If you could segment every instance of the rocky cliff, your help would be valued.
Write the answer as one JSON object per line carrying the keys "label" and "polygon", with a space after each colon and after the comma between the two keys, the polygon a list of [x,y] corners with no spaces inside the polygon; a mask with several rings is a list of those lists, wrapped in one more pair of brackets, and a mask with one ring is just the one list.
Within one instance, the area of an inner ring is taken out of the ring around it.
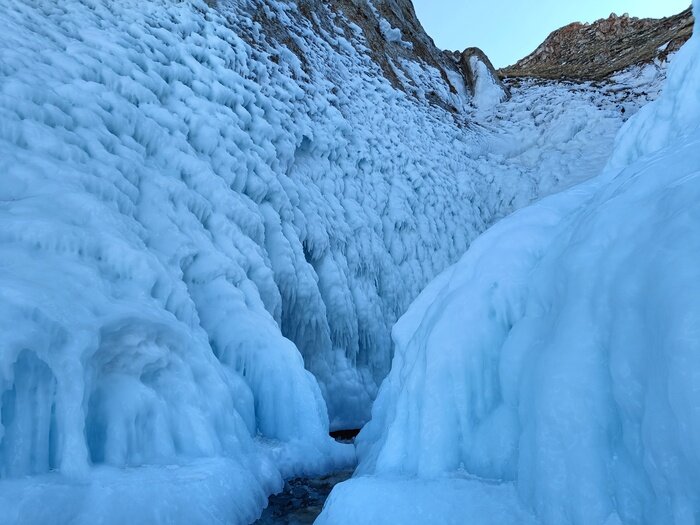
{"label": "rocky cliff", "polygon": [[613,13],[606,19],[601,19],[591,24],[573,23],[555,31],[531,54],[511,66],[499,70],[500,77],[530,77],[551,79],[600,80],[631,66],[665,59],[669,54],[679,49],[691,36],[694,20],[690,8],[677,15],[661,19],[643,19],[632,17],[626,14],[619,16]]}
{"label": "rocky cliff", "polygon": [[[281,43],[298,57],[304,70],[309,71],[309,50],[299,43],[306,38],[299,28],[323,35],[336,35],[352,40],[358,36],[363,39],[366,53],[379,66],[382,75],[395,87],[417,98],[456,113],[471,102],[476,93],[479,70],[484,70],[502,92],[502,99],[507,95],[488,59],[482,52],[474,54],[473,47],[467,55],[445,52],[437,48],[433,40],[425,31],[417,17],[411,0],[340,0],[332,2],[317,0],[301,0],[297,3],[291,3],[284,9],[286,17],[280,17],[276,10],[264,4],[257,4],[255,18],[265,36]],[[253,33],[250,44],[254,45],[257,38]],[[221,7],[226,4],[220,0],[214,5]],[[335,39],[328,39],[332,46]],[[340,28],[342,35],[337,33]]]}

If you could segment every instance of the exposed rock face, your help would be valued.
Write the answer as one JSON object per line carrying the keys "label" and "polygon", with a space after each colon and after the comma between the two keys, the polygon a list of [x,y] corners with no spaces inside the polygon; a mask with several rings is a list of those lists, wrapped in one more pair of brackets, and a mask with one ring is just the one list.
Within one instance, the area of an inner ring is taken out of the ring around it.
{"label": "exposed rock face", "polygon": [[599,20],[591,24],[573,23],[553,32],[533,53],[511,66],[499,70],[500,77],[531,77],[553,79],[563,78],[581,80],[599,80],[633,65],[651,62],[656,59],[665,60],[666,56],[680,48],[691,37],[694,19],[690,8],[677,15],[661,19],[639,19],[626,15],[618,16],[613,13],[609,18]]}
{"label": "exposed rock face", "polygon": [[[318,0],[301,0],[289,4],[288,16],[301,24],[311,22],[313,32],[320,34],[333,34],[337,27],[342,27],[347,37],[360,30],[367,46],[367,54],[379,67],[383,76],[389,80],[393,86],[416,97],[458,114],[475,93],[475,75],[470,64],[470,57],[475,56],[486,66],[495,83],[502,87],[505,99],[507,91],[502,85],[490,61],[481,50],[470,48],[462,52],[446,52],[437,48],[433,40],[425,31],[417,17],[411,0],[337,0],[333,2]],[[308,70],[307,51],[297,44],[301,37],[295,33],[294,28],[280,22],[270,10],[261,7],[257,9],[256,18],[265,34],[275,38],[293,52],[300,59],[303,70]]]}
{"label": "exposed rock face", "polygon": [[[332,2],[317,0],[300,0],[290,3],[286,15],[302,25],[311,22],[313,33],[331,35],[341,26],[345,37],[351,39],[356,32],[361,32],[367,46],[367,55],[380,67],[382,75],[390,81],[393,86],[422,99],[456,113],[467,101],[459,98],[465,91],[465,79],[461,77],[457,67],[434,43],[421,26],[410,0],[339,0]],[[307,62],[308,50],[297,44],[303,36],[296,34],[294,25],[284,24],[268,9],[262,6],[257,9],[256,18],[261,28],[268,36],[273,35],[299,58],[305,71],[312,69]]]}

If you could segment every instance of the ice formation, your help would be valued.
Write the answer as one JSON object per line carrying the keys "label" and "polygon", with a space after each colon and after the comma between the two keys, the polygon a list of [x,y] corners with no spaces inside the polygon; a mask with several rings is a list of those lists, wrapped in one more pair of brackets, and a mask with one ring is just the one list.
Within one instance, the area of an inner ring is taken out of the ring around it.
{"label": "ice formation", "polygon": [[[661,98],[644,108],[621,129],[612,158],[599,177],[526,208],[501,221],[474,242],[461,260],[430,283],[393,329],[397,354],[373,408],[373,418],[359,437],[360,466],[355,478],[336,487],[318,523],[340,525],[347,523],[413,523],[411,516],[426,516],[420,523],[542,523],[547,525],[692,524],[700,517],[700,363],[700,305],[698,298],[700,243],[700,35],[695,35],[675,57]],[[388,499],[403,510],[398,518],[377,512]],[[448,486],[454,493],[434,499],[435,486]]]}
{"label": "ice formation", "polygon": [[0,519],[12,523],[108,523],[170,521],[189,523],[246,523],[254,519],[284,476],[328,469],[353,460],[353,450],[330,441],[328,428],[361,425],[392,360],[390,328],[430,279],[456,260],[478,234],[500,217],[544,194],[586,177],[602,160],[622,122],[617,94],[552,84],[518,92],[510,103],[493,106],[477,123],[463,86],[449,84],[436,69],[403,58],[390,64],[401,86],[391,85],[369,55],[361,29],[324,3],[308,18],[295,3],[251,0],[209,2],[70,0],[60,2],[9,0],[0,3],[0,453]]}
{"label": "ice formation", "polygon": [[488,70],[486,64],[476,56],[472,56],[469,60],[471,69],[474,76],[474,89],[473,104],[480,109],[490,108],[503,101],[505,98],[503,90],[496,82]]}

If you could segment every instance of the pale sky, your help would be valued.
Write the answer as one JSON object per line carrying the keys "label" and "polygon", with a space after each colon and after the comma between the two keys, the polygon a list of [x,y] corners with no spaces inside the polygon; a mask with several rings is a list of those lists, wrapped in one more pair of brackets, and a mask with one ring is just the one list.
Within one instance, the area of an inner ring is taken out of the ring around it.
{"label": "pale sky", "polygon": [[413,0],[418,17],[426,30],[440,48],[451,50],[461,50],[467,47],[474,46],[482,48],[497,68],[513,63],[532,52],[546,37],[550,32],[573,21],[592,22],[613,12],[620,14],[627,12],[632,16],[656,18],[676,14],[690,6],[690,0],[511,0]]}

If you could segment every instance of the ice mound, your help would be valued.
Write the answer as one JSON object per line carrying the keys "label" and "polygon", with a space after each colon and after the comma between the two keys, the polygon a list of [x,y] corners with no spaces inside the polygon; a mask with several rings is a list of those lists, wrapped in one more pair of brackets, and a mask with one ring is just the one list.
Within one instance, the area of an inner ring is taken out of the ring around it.
{"label": "ice mound", "polygon": [[505,100],[507,96],[502,87],[487,66],[478,56],[474,55],[469,58],[469,66],[472,72],[474,79],[474,92],[472,101],[475,106],[480,109],[490,109],[495,105]]}
{"label": "ice mound", "polygon": [[[431,283],[394,327],[396,355],[373,409],[373,419],[357,439],[361,463],[355,478],[334,490],[320,523],[362,523],[370,515],[372,523],[416,523],[411,517],[435,510],[426,523],[490,523],[490,514],[515,507],[530,518],[506,517],[499,523],[519,523],[533,519],[545,524],[691,524],[700,516],[700,351],[700,302],[698,298],[700,240],[700,36],[696,36],[675,56],[662,97],[633,118],[621,132],[611,162],[599,178],[544,200],[503,220],[475,241],[461,260]],[[456,491],[467,483],[475,485],[448,504],[432,501],[430,484],[444,484]],[[467,502],[481,500],[481,492],[497,485],[496,510],[475,511]],[[382,498],[392,498],[403,514],[398,518],[373,514]]]}
{"label": "ice mound", "polygon": [[[460,525],[501,525],[513,523],[520,525],[536,525],[536,521],[519,507],[516,492],[512,486],[481,483],[477,480],[463,479],[421,479],[372,477],[352,479],[336,486],[327,502],[325,511],[316,521],[314,525],[373,524]],[[335,505],[335,501],[354,501],[362,503],[354,506]]]}

